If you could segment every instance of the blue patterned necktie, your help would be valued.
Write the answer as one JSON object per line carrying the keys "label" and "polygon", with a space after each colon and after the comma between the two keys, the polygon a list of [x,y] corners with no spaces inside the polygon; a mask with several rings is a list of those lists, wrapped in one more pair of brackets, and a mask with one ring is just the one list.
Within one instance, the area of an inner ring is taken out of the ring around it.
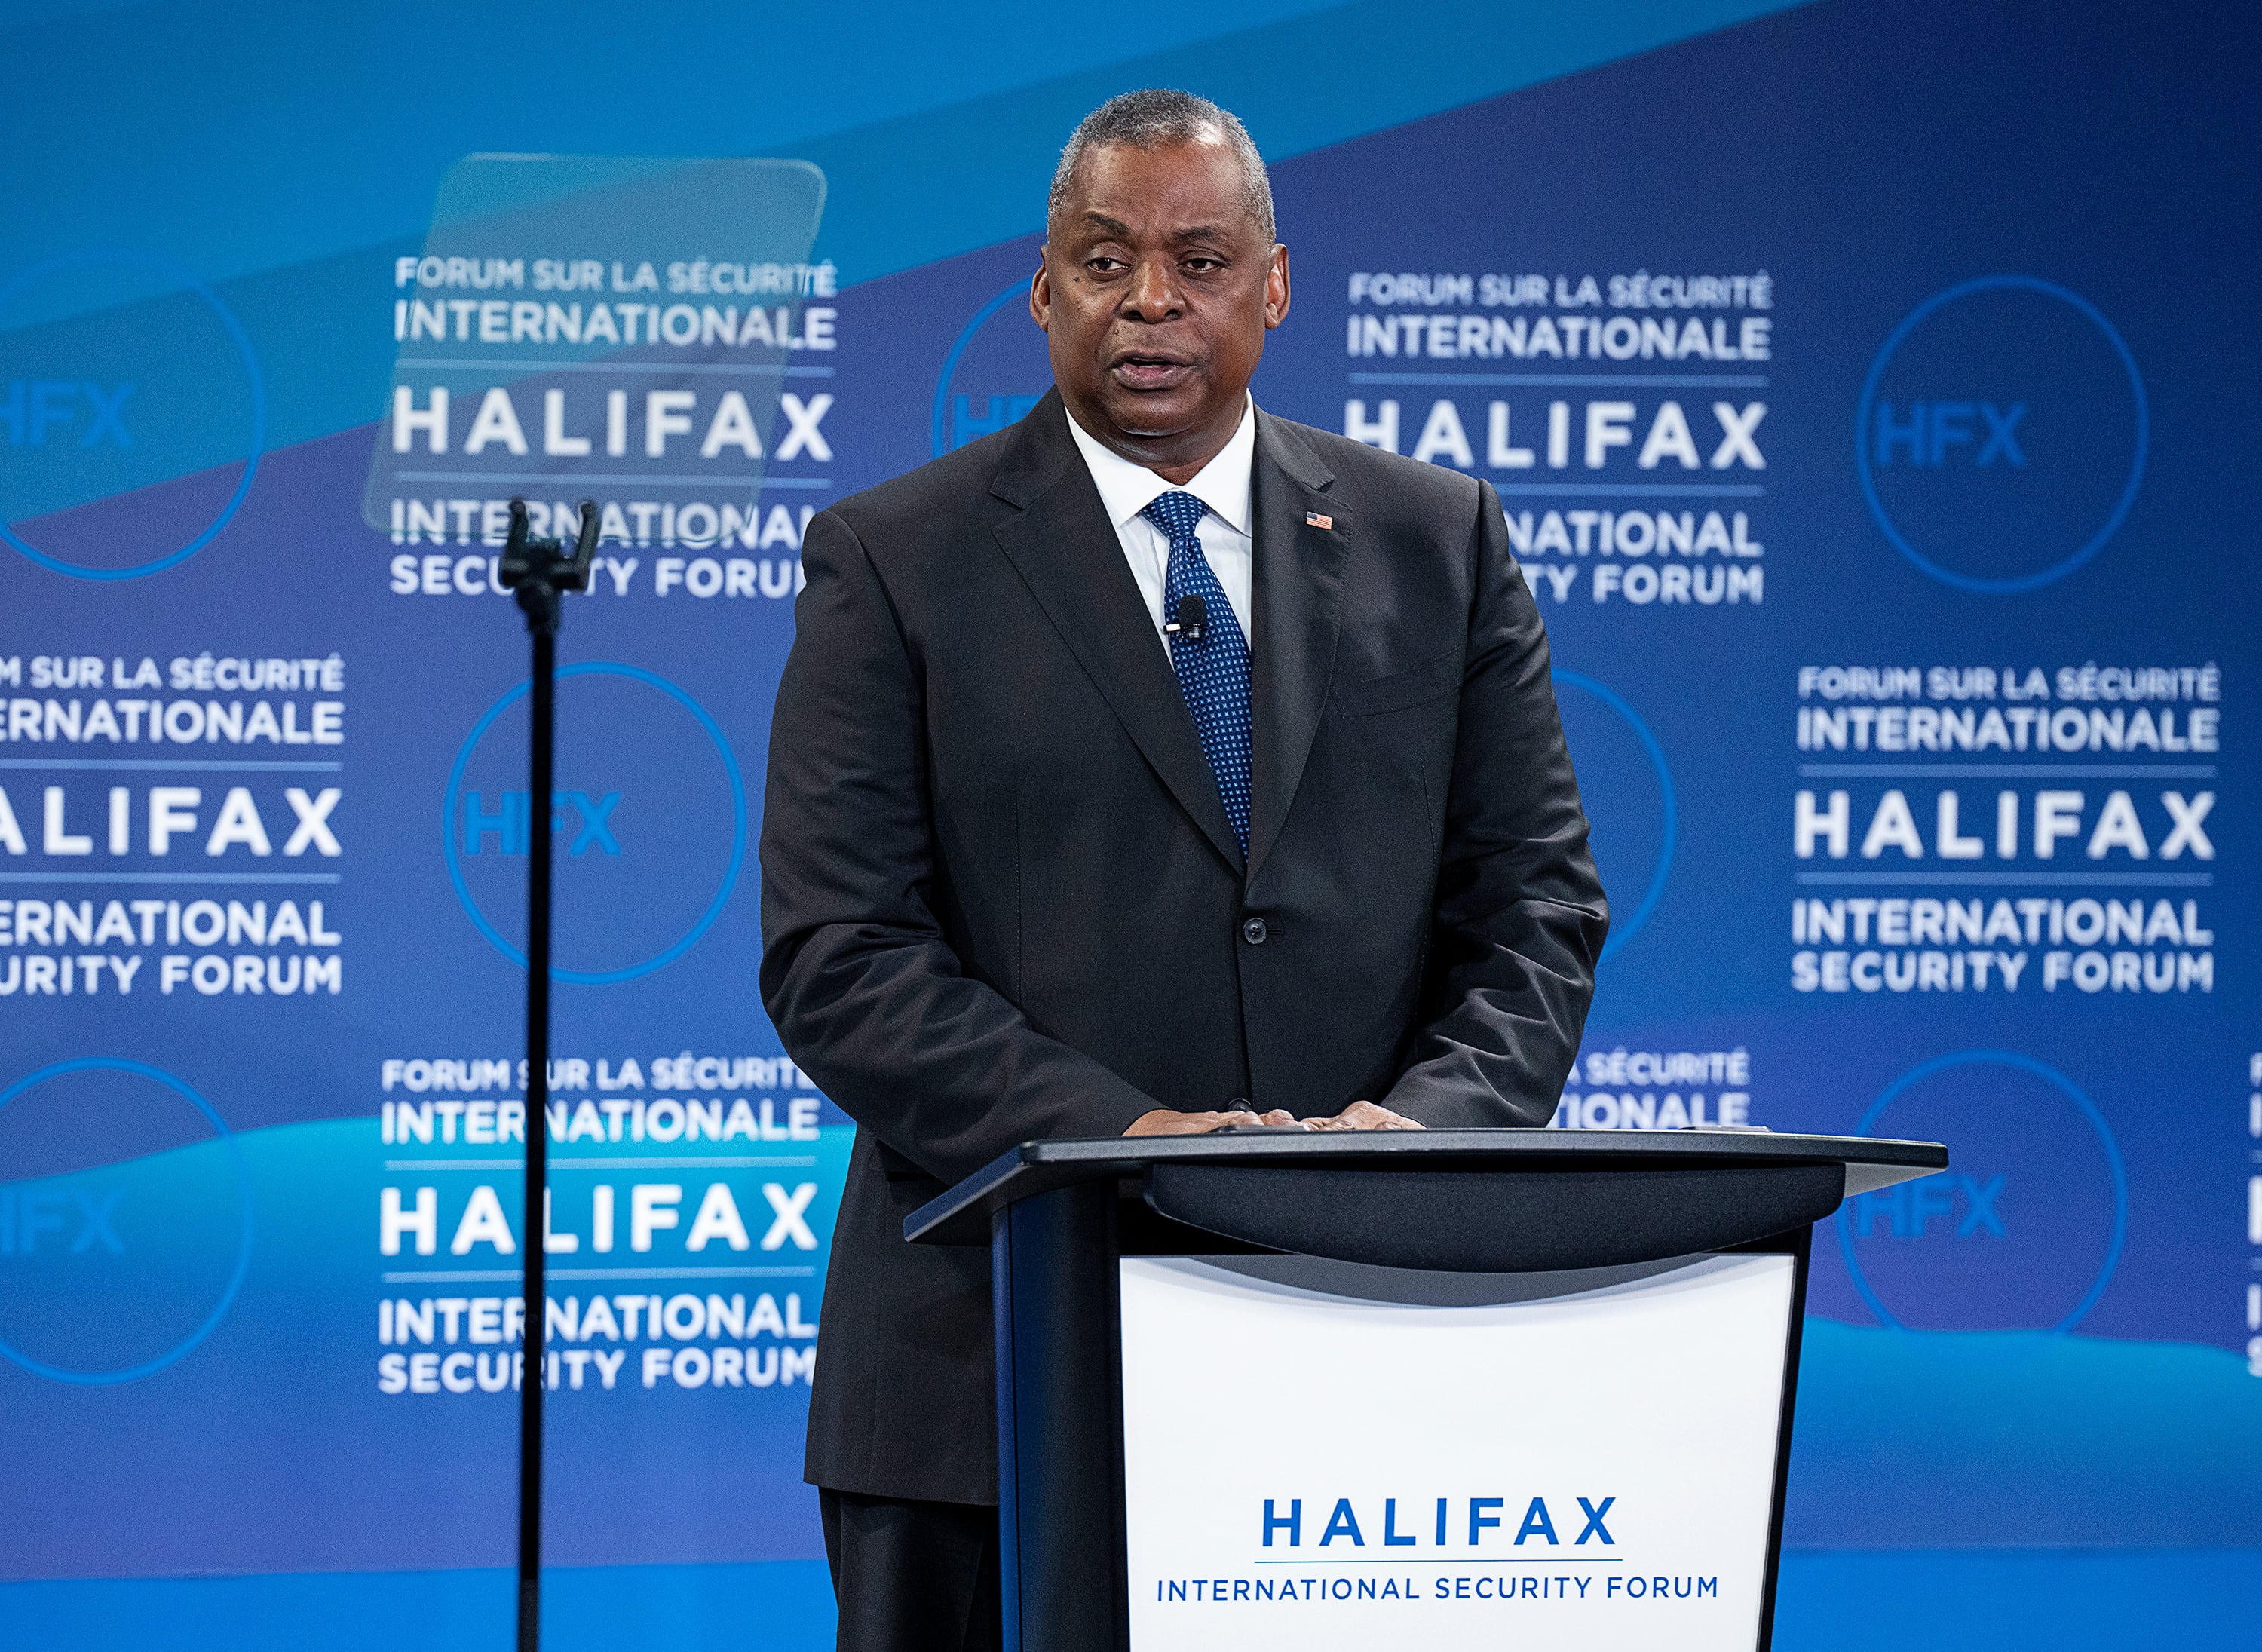
{"label": "blue patterned necktie", "polygon": [[1201,547],[1196,530],[1207,509],[1197,496],[1184,491],[1170,491],[1151,501],[1141,512],[1166,535],[1170,549],[1163,590],[1163,615],[1174,617],[1185,596],[1199,596],[1207,612],[1199,641],[1180,631],[1168,638],[1174,669],[1228,815],[1245,858],[1249,843],[1252,761],[1250,666],[1248,646],[1235,615]]}

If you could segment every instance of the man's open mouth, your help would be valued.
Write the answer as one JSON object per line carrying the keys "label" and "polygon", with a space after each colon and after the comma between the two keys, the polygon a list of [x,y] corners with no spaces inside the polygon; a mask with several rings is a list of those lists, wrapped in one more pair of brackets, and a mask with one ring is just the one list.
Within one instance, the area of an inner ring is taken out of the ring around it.
{"label": "man's open mouth", "polygon": [[1194,372],[1192,364],[1183,357],[1164,352],[1126,351],[1114,357],[1110,365],[1111,375],[1124,386],[1139,392],[1171,388],[1185,381]]}

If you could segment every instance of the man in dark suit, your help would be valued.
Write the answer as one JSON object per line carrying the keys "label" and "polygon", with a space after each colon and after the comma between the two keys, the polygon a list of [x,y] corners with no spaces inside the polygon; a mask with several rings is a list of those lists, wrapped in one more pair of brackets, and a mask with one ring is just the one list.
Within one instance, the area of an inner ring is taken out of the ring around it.
{"label": "man in dark suit", "polygon": [[1211,1130],[1233,1122],[1347,1129],[1545,1123],[1577,1047],[1608,919],[1548,675],[1547,644],[1488,485],[1257,412],[1246,387],[1290,292],[1263,164],[1238,121],[1203,99],[1144,91],[1089,116],[1063,154],[1030,308],[1048,336],[1056,386],[1022,422],[814,517],[806,534],[796,638],[775,705],[762,838],[765,1001],[788,1051],[860,1125],[834,1239],[806,1468],[819,1490],[846,1648],[869,1652],[992,1647],[998,1637],[990,1267],[984,1252],[905,1244],[904,1216],[1024,1139]]}

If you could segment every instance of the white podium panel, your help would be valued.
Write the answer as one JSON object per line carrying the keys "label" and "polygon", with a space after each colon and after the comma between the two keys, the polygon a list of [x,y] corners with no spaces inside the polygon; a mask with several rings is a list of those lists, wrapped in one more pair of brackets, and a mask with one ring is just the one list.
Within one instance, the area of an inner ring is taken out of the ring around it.
{"label": "white podium panel", "polygon": [[1120,1274],[1129,1613],[1132,1652],[1366,1652],[1381,1646],[1448,1652],[1513,1645],[1525,1652],[1752,1652],[1759,1634],[1795,1272],[1790,1256],[1740,1254],[1595,1275],[1433,1276],[1285,1259],[1123,1259]]}

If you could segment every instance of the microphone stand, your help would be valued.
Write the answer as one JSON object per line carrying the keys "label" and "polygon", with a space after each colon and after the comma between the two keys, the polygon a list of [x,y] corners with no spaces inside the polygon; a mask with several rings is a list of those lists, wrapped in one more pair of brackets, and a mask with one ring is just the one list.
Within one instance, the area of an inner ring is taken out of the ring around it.
{"label": "microphone stand", "polygon": [[530,537],[524,500],[512,500],[508,540],[498,569],[499,583],[515,593],[531,636],[529,849],[525,1014],[528,1072],[525,1088],[525,1160],[522,1271],[523,1324],[520,1396],[517,1652],[538,1652],[542,1482],[543,1401],[546,1379],[545,1240],[547,1236],[546,1117],[551,938],[552,807],[555,729],[555,653],[563,593],[587,589],[600,516],[594,501],[581,501],[579,538],[569,554],[562,540]]}

